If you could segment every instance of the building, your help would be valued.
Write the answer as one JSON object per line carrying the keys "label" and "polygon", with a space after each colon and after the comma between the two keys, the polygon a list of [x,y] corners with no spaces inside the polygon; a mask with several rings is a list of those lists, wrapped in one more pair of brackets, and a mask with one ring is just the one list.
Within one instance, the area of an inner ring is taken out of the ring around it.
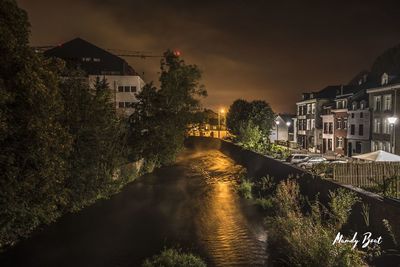
{"label": "building", "polygon": [[79,68],[86,73],[90,87],[93,88],[95,82],[97,78],[106,79],[110,87],[117,112],[124,115],[129,115],[133,112],[132,103],[137,102],[135,94],[141,90],[145,84],[143,80],[125,60],[80,38],[79,37],[44,52],[45,57],[54,57],[63,59],[69,67]]}
{"label": "building", "polygon": [[340,87],[338,86],[328,86],[318,92],[307,93],[303,93],[302,100],[296,103],[297,109],[297,141],[300,147],[307,150],[320,153],[322,149],[322,119],[321,117],[324,105],[328,103],[335,97],[337,89]]}
{"label": "building", "polygon": [[364,88],[356,93],[349,99],[348,112],[348,120],[347,143],[347,155],[350,157],[354,155],[360,154],[367,153],[371,151],[370,133],[370,128],[371,120],[369,107],[368,102],[368,95]]}
{"label": "building", "polygon": [[323,128],[322,135],[322,152],[327,154],[334,153],[334,128],[335,130],[334,123],[334,113],[333,115],[332,110],[334,107],[335,103],[331,102],[323,106],[322,115],[321,114]]}
{"label": "building", "polygon": [[297,119],[295,115],[291,114],[279,114],[275,119],[275,124],[272,129],[269,137],[271,142],[274,143],[278,142],[286,144],[291,143],[297,143],[297,122],[296,124]]}
{"label": "building", "polygon": [[371,126],[372,130],[371,137],[371,151],[381,150],[385,150],[385,151],[400,155],[400,141],[396,142],[400,137],[399,121],[394,118],[399,118],[400,109],[397,102],[400,96],[400,78],[395,76],[384,72],[381,76],[380,84],[372,88],[366,89],[369,97],[369,103],[371,111]]}

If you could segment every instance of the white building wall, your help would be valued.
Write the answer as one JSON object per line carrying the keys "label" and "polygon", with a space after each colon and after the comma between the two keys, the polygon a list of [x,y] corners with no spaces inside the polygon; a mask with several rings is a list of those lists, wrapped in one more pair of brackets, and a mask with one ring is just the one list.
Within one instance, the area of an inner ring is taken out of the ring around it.
{"label": "white building wall", "polygon": [[[89,85],[93,88],[96,81],[97,77],[101,79],[105,78],[112,92],[113,100],[115,104],[116,109],[118,113],[128,116],[133,113],[133,108],[129,107],[129,103],[133,103],[137,101],[136,97],[135,95],[141,91],[145,83],[140,76],[122,75],[89,75]],[[129,87],[132,89],[126,92],[125,87]],[[123,92],[120,92],[119,88],[122,86],[123,88]],[[133,88],[137,88],[135,92]]]}

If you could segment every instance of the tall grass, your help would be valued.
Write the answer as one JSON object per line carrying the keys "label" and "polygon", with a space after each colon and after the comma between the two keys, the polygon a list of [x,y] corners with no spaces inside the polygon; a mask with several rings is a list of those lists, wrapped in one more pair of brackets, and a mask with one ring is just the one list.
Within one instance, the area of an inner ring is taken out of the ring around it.
{"label": "tall grass", "polygon": [[205,267],[207,266],[202,259],[190,253],[185,253],[180,250],[174,249],[165,249],[159,254],[154,256],[149,259],[147,259],[143,262],[142,267]]}
{"label": "tall grass", "polygon": [[275,265],[282,266],[298,266],[317,267],[324,266],[329,267],[344,266],[365,266],[365,253],[356,248],[352,250],[352,244],[338,244],[332,245],[333,241],[343,225],[347,220],[353,205],[357,200],[355,194],[343,190],[339,190],[330,194],[330,200],[329,209],[323,206],[317,201],[308,204],[309,212],[305,214],[304,209],[307,205],[300,195],[298,183],[294,180],[287,180],[280,183],[277,187],[273,201],[275,210],[274,215],[267,219],[269,234],[268,246]]}

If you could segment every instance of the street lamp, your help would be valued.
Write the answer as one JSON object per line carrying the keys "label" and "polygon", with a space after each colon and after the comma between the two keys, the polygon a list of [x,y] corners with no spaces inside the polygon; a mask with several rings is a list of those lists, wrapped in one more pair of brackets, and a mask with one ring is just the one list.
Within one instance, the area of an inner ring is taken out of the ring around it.
{"label": "street lamp", "polygon": [[289,138],[289,128],[291,124],[291,122],[289,121],[287,121],[286,124],[288,128],[287,131],[287,148],[289,151],[289,143],[290,145],[289,141],[290,143]]}
{"label": "street lamp", "polygon": [[398,118],[393,116],[394,117],[388,117],[387,119],[391,127],[391,153],[394,153],[395,149],[395,143],[394,145],[395,139],[394,135],[395,133],[395,128],[394,126]]}
{"label": "street lamp", "polygon": [[225,114],[225,110],[226,109],[222,108],[218,111],[218,138],[220,138],[221,122],[221,114]]}
{"label": "street lamp", "polygon": [[279,131],[279,127],[280,121],[275,121],[276,125],[276,130],[277,134],[276,135],[277,137],[276,138],[277,143],[279,139],[278,137]]}

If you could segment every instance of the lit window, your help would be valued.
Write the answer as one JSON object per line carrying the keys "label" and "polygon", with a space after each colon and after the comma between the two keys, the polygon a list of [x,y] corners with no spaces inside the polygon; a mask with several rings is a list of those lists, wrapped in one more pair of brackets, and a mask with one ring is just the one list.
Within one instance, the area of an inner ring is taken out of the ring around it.
{"label": "lit window", "polygon": [[387,119],[387,118],[383,120],[383,133],[388,134],[390,134],[390,125]]}
{"label": "lit window", "polygon": [[336,147],[338,148],[342,148],[343,146],[343,138],[341,137],[337,137],[336,142]]}
{"label": "lit window", "polygon": [[100,62],[101,61],[100,58],[93,58],[93,61],[96,62]]}
{"label": "lit window", "polygon": [[91,60],[91,58],[89,57],[83,57],[82,60],[84,62],[90,62]]}
{"label": "lit window", "polygon": [[381,129],[380,131],[381,125],[381,119],[379,118],[375,118],[374,121],[373,130],[374,128],[374,133],[380,133]]}
{"label": "lit window", "polygon": [[384,111],[389,110],[391,110],[392,102],[392,95],[390,94],[386,95],[384,95],[383,98],[383,103]]}
{"label": "lit window", "polygon": [[375,96],[374,99],[374,110],[376,111],[380,111],[381,109],[381,96]]}

